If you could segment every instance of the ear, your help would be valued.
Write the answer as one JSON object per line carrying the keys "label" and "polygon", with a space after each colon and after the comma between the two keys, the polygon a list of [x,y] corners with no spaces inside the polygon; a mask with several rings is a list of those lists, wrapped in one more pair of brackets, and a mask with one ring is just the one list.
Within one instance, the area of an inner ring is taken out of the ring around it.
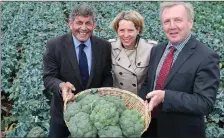
{"label": "ear", "polygon": [[70,29],[74,28],[72,27],[73,25],[73,21],[71,20],[69,20],[68,24]]}
{"label": "ear", "polygon": [[140,34],[140,27],[137,27],[138,34]]}
{"label": "ear", "polygon": [[189,20],[189,28],[192,29],[193,27],[193,20]]}
{"label": "ear", "polygon": [[94,21],[93,25],[93,29],[97,28],[96,27],[96,21]]}

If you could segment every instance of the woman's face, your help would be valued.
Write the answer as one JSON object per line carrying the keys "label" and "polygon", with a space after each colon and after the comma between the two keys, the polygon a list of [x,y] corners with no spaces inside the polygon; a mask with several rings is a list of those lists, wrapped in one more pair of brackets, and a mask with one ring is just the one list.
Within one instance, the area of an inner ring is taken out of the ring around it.
{"label": "woman's face", "polygon": [[118,25],[119,26],[117,32],[119,39],[120,37],[121,42],[124,47],[124,48],[129,49],[133,49],[136,43],[136,40],[138,33],[139,35],[140,29],[139,27],[137,30],[133,22],[131,21],[125,20],[121,20]]}

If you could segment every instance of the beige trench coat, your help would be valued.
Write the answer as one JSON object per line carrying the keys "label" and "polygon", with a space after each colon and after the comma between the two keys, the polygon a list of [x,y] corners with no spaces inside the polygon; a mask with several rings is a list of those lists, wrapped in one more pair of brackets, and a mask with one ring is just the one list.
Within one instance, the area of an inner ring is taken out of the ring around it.
{"label": "beige trench coat", "polygon": [[120,39],[116,40],[108,40],[111,42],[112,46],[112,71],[114,83],[114,87],[122,89],[127,90],[136,94],[140,90],[141,86],[142,85],[147,74],[147,70],[149,65],[149,63],[151,48],[157,43],[154,41],[148,41],[140,38],[139,42],[136,49],[136,54],[134,63],[131,65],[130,61],[126,53],[124,48],[121,45]]}

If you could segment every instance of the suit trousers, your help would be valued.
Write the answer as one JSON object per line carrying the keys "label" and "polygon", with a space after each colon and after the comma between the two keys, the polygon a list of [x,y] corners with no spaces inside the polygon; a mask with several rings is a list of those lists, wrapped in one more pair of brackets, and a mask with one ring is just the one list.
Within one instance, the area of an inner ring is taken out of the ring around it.
{"label": "suit trousers", "polygon": [[70,133],[68,129],[66,125],[65,127],[65,125],[56,123],[54,120],[50,120],[50,129],[49,133],[48,138],[69,138],[67,137],[71,134]]}

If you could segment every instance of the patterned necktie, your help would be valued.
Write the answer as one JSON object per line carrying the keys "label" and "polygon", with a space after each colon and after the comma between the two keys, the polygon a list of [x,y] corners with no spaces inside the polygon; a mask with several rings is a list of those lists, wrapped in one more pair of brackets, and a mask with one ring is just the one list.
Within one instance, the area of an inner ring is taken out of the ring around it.
{"label": "patterned necktie", "polygon": [[84,49],[86,45],[84,44],[80,44],[79,47],[79,67],[82,79],[82,83],[85,89],[87,84],[89,78],[88,65],[86,54],[85,55]]}
{"label": "patterned necktie", "polygon": [[158,90],[163,90],[164,84],[170,70],[172,65],[173,60],[173,56],[176,49],[173,45],[170,51],[167,55],[164,61],[158,76],[158,78],[156,82],[156,86],[155,89]]}
{"label": "patterned necktie", "polygon": [[[167,55],[164,61],[158,76],[158,78],[156,82],[155,90],[163,90],[165,81],[172,66],[173,58],[174,53],[176,49],[173,45],[170,51]],[[153,109],[152,114],[152,118],[155,118],[161,110],[162,106],[162,104],[159,104],[158,106]]]}

